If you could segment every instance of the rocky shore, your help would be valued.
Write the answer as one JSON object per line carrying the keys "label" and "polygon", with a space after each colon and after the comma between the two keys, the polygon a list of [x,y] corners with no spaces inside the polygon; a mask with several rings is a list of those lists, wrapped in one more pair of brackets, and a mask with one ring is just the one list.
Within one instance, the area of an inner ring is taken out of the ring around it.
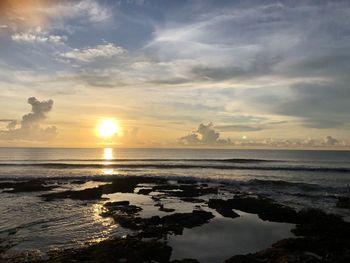
{"label": "rocky shore", "polygon": [[[56,191],[61,183],[50,180],[38,180],[0,183],[0,190],[14,194],[22,192],[38,192],[38,196],[47,202],[66,199],[93,201],[105,201],[103,211],[99,216],[111,218],[121,227],[130,230],[132,234],[122,237],[112,238],[86,247],[52,252],[48,254],[46,258],[41,258],[35,255],[20,256],[13,258],[0,257],[0,261],[5,263],[16,262],[123,262],[198,262],[196,258],[177,260],[171,260],[172,248],[167,242],[167,236],[172,235],[182,235],[184,230],[202,226],[206,224],[215,218],[214,211],[223,217],[233,219],[241,217],[237,211],[255,214],[262,220],[272,222],[289,223],[294,225],[292,232],[295,237],[283,239],[273,244],[268,249],[245,255],[234,255],[223,262],[229,263],[264,262],[268,263],[289,262],[303,263],[324,262],[350,262],[350,223],[345,222],[341,217],[315,209],[307,209],[297,210],[277,203],[273,200],[266,197],[243,192],[239,189],[229,192],[222,185],[186,180],[180,180],[174,181],[162,178],[146,177],[112,177],[104,180],[102,185],[95,187],[76,190],[72,189]],[[166,215],[154,215],[147,217],[139,216],[144,207],[131,204],[129,200],[110,201],[107,196],[116,193],[132,193],[150,197],[154,203],[154,207]],[[175,208],[170,208],[162,201],[168,198],[174,198],[182,202],[189,203],[194,209],[190,212],[179,211]],[[340,196],[338,205],[348,210],[348,199]],[[77,181],[72,180],[70,184],[82,184],[86,181]],[[0,254],[6,251],[6,247],[1,249]]]}

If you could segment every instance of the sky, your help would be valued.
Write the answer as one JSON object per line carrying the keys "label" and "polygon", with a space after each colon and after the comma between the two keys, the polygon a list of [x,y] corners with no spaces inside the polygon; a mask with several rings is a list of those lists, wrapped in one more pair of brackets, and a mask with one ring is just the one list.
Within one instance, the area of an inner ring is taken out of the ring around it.
{"label": "sky", "polygon": [[[350,1],[264,1],[154,0],[78,0],[74,1],[24,0],[0,0],[0,146],[11,147],[31,146],[42,147],[96,147],[107,145],[126,147],[231,147],[296,148],[350,148],[350,86]],[[102,138],[96,134],[96,127],[104,119],[116,120],[120,132],[111,138]]]}

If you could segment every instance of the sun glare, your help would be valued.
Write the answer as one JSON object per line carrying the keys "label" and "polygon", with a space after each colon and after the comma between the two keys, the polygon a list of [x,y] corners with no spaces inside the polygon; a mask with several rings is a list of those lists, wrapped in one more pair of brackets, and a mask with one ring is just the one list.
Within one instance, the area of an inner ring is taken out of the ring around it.
{"label": "sun glare", "polygon": [[103,156],[105,160],[112,160],[113,158],[113,149],[111,148],[104,148],[103,151]]}
{"label": "sun glare", "polygon": [[101,121],[98,127],[98,135],[103,138],[107,138],[111,137],[119,132],[119,128],[117,122],[113,120],[109,119],[107,120],[105,120]]}

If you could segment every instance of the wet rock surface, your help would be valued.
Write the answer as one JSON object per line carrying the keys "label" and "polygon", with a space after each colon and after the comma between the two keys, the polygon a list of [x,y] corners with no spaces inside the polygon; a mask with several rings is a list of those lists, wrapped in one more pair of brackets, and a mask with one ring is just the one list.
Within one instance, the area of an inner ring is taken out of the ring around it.
{"label": "wet rock surface", "polygon": [[153,191],[153,189],[149,188],[143,188],[139,190],[138,193],[138,194],[147,195]]}
{"label": "wet rock surface", "polygon": [[258,252],[254,254],[242,255],[234,256],[224,262],[231,263],[256,262],[278,263],[281,262],[293,263],[291,262],[304,263],[324,262],[341,263],[349,262],[350,258],[349,247],[349,242],[341,239],[333,239],[317,237],[307,237],[303,238],[292,238],[279,241],[271,246],[270,248]]}
{"label": "wet rock surface", "polygon": [[337,207],[342,208],[350,209],[350,197],[339,197],[337,203]]}
{"label": "wet rock surface", "polygon": [[80,190],[71,190],[55,193],[50,193],[41,195],[46,201],[50,201],[56,199],[68,198],[73,199],[84,200],[88,200],[101,199],[103,194],[108,194],[120,192],[121,193],[133,193],[138,184],[147,183],[158,183],[163,182],[166,180],[161,178],[143,177],[136,176],[134,177],[115,177],[110,179],[109,183],[97,187]]}
{"label": "wet rock surface", "polygon": [[0,183],[0,189],[5,189],[4,192],[10,193],[31,192],[44,191],[48,191],[53,189],[57,187],[56,185],[47,185],[47,183],[43,180],[29,180],[31,181],[17,182],[4,182]]}
{"label": "wet rock surface", "polygon": [[204,199],[189,197],[183,197],[179,199],[183,201],[185,202],[196,203],[204,203],[205,201]]}
{"label": "wet rock surface", "polygon": [[124,214],[133,215],[138,213],[143,210],[141,209],[143,208],[134,205],[130,205],[129,201],[119,201],[115,202],[108,202],[104,204],[104,206],[107,210],[107,211],[102,213],[101,215],[105,217],[108,216],[112,216],[116,213],[120,213]]}
{"label": "wet rock surface", "polygon": [[184,228],[192,228],[206,223],[215,216],[210,212],[198,210],[195,210],[190,213],[176,213],[162,217],[157,216],[153,216],[149,218],[144,218],[127,215],[114,214],[113,219],[121,226],[128,229],[135,230],[139,230],[137,236],[141,237],[154,238],[160,238],[164,237],[168,234],[182,235]]}
{"label": "wet rock surface", "polygon": [[205,186],[196,184],[160,184],[162,185],[157,185],[153,187],[153,191],[165,193],[169,196],[179,197],[186,198],[186,197],[191,198],[212,194],[217,194],[218,192],[218,188],[210,187]]}
{"label": "wet rock surface", "polygon": [[245,195],[238,195],[233,198],[226,200],[221,200],[213,199],[209,200],[209,205],[216,209],[219,209],[221,212],[230,214],[230,210],[235,209],[243,211],[249,213],[257,214],[262,220],[266,220],[274,222],[292,223],[296,223],[297,214],[295,210],[291,208],[275,203],[271,200],[266,198],[260,197],[252,197]]}
{"label": "wet rock surface", "polygon": [[210,199],[208,203],[208,205],[209,207],[214,209],[220,214],[225,217],[235,218],[240,216],[235,212],[234,212],[232,207],[230,203],[229,202],[225,200],[215,199]]}
{"label": "wet rock surface", "polygon": [[[296,227],[291,231],[297,236],[301,238],[291,238],[282,240],[272,245],[272,247],[254,254],[242,255],[238,255],[231,258],[226,261],[227,263],[242,262],[263,262],[272,263],[285,262],[290,263],[294,262],[301,263],[326,262],[330,263],[343,262],[350,262],[350,224],[343,221],[343,219],[335,215],[325,213],[316,209],[310,209],[292,213],[285,213],[285,208],[280,208],[284,216],[289,215],[285,221],[296,223]],[[277,217],[273,216],[268,219]]]}
{"label": "wet rock surface", "polygon": [[120,239],[119,238],[102,242],[83,249],[65,251],[65,253],[60,253],[55,255],[51,255],[51,258],[47,260],[37,261],[38,262],[53,262],[57,263],[76,262],[91,262],[102,263],[127,262],[131,263],[148,262],[157,262],[161,263],[165,262],[169,262],[172,250],[171,247],[162,242],[156,241],[143,241],[137,238],[130,238]]}
{"label": "wet rock surface", "polygon": [[170,213],[175,211],[175,209],[171,208],[167,208],[163,206],[165,205],[161,204],[159,204],[159,211]]}

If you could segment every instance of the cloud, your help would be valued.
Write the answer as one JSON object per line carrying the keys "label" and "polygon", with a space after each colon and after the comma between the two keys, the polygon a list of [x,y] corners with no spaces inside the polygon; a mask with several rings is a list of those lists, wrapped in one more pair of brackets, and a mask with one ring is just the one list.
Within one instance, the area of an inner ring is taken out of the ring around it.
{"label": "cloud", "polygon": [[192,73],[198,78],[202,80],[215,81],[222,81],[226,80],[235,79],[251,78],[270,75],[273,74],[273,67],[282,59],[277,55],[273,55],[263,54],[265,51],[260,51],[262,54],[257,52],[255,55],[247,55],[247,61],[235,64],[233,63],[226,66],[225,67],[212,65],[203,66],[199,65],[192,68]]}
{"label": "cloud", "polygon": [[303,139],[276,139],[270,138],[258,140],[256,139],[242,139],[233,141],[233,146],[254,147],[280,148],[329,148],[336,147],[340,148],[350,146],[347,142],[337,139],[331,136],[327,136],[323,139],[315,139],[311,138]]}
{"label": "cloud", "polygon": [[345,124],[350,122],[350,110],[349,106],[350,96],[350,90],[348,86],[348,83],[340,79],[338,80],[330,81],[326,81],[315,83],[303,82],[295,84],[290,87],[293,96],[286,98],[283,103],[279,103],[275,105],[273,110],[277,113],[285,115],[300,117],[304,120],[304,126],[314,128],[331,128],[344,126]]}
{"label": "cloud", "polygon": [[245,132],[260,131],[264,129],[265,128],[261,126],[243,125],[219,125],[215,126],[215,128],[221,131],[225,131],[223,132],[230,131],[236,131]]}
{"label": "cloud", "polygon": [[22,30],[38,27],[36,26],[44,27],[48,27],[52,24],[67,19],[76,19],[96,23],[104,21],[110,18],[112,14],[110,10],[99,2],[95,0],[79,0],[75,1],[63,0],[58,1],[36,0],[0,0],[0,23],[13,30]]}
{"label": "cloud", "polygon": [[[188,82],[204,81],[212,82],[237,80],[251,82],[255,79],[267,77],[303,78],[307,79],[318,78],[332,78],[340,76],[348,76],[349,69],[349,41],[347,41],[348,29],[350,25],[348,18],[350,6],[347,2],[322,2],[315,4],[307,2],[294,5],[284,2],[280,3],[268,1],[243,4],[242,1],[226,1],[219,3],[207,2],[201,5],[187,8],[187,12],[191,14],[191,18],[183,21],[169,21],[155,27],[154,38],[145,48],[157,57],[166,60],[197,61],[188,67],[188,63],[183,63],[182,68],[187,67],[188,71],[186,76]],[[322,15],[326,10],[327,16]]]}
{"label": "cloud", "polygon": [[[10,96],[18,91],[40,91],[47,95],[55,92],[85,94],[90,104],[104,93],[106,101],[117,96],[114,105],[122,103],[125,108],[140,107],[139,111],[157,121],[169,121],[180,120],[186,125],[196,126],[204,119],[215,121],[211,142],[220,140],[215,133],[232,132],[231,137],[240,132],[250,137],[255,133],[260,138],[277,134],[301,137],[305,134],[313,135],[316,129],[334,129],[319,131],[323,135],[343,136],[350,123],[349,99],[350,44],[348,40],[350,24],[349,16],[350,6],[346,1],[321,1],[316,3],[311,1],[295,4],[285,1],[161,1],[154,5],[147,1],[143,7],[134,5],[135,1],[57,1],[23,0],[24,5],[9,9],[7,18],[0,13],[1,40],[5,43],[0,48],[2,56],[0,72],[3,89]],[[182,142],[196,144],[202,143],[202,135],[195,131]],[[290,124],[272,127],[271,120],[288,120]],[[52,43],[52,45],[33,45],[29,47],[17,43]],[[295,140],[272,142],[278,144],[297,144]],[[20,0],[2,0],[0,5],[14,3]],[[246,114],[265,118],[255,119],[240,115]],[[316,145],[314,138],[304,144]],[[30,71],[33,78],[27,78],[25,71]],[[37,26],[43,29],[39,32],[34,31]],[[101,92],[98,87],[110,88]],[[40,76],[47,76],[45,81],[40,80]],[[65,46],[54,44],[63,41]],[[66,40],[62,38],[64,34],[70,37]],[[316,144],[321,144],[319,137]],[[17,27],[12,26],[17,21]]]}
{"label": "cloud", "polygon": [[55,16],[55,13],[68,17],[76,17],[87,16],[91,22],[101,22],[110,18],[112,14],[108,8],[108,7],[101,5],[100,2],[93,0],[83,0],[79,1],[64,1],[53,8],[48,13]]}
{"label": "cloud", "polygon": [[335,146],[340,144],[340,142],[336,139],[331,136],[326,136],[324,139],[324,144],[327,146]]}
{"label": "cloud", "polygon": [[41,123],[46,119],[46,115],[51,111],[54,103],[53,100],[41,101],[38,100],[34,97],[30,97],[27,102],[30,104],[32,108],[30,113],[23,115],[21,121],[13,120],[5,120],[8,121],[7,130],[0,130],[0,140],[17,140],[40,141],[46,141],[54,138],[57,134],[57,130],[55,126],[51,126],[44,128],[41,127]]}
{"label": "cloud", "polygon": [[179,140],[180,143],[186,145],[229,145],[232,143],[230,139],[220,139],[220,133],[215,130],[213,125],[214,124],[210,123],[206,125],[202,123],[201,123],[196,131],[195,131],[188,135],[181,137]]}
{"label": "cloud", "polygon": [[67,38],[66,36],[52,35],[51,35],[47,32],[42,31],[40,27],[36,29],[37,30],[18,33],[11,35],[12,40],[16,42],[27,43],[46,43],[61,44],[68,39]]}
{"label": "cloud", "polygon": [[98,45],[95,47],[91,47],[80,49],[75,49],[71,51],[64,53],[61,54],[61,57],[76,61],[81,62],[87,63],[100,58],[110,58],[118,55],[122,55],[127,53],[127,51],[121,47],[117,46],[116,46],[112,43],[105,43],[107,44],[102,44]]}

